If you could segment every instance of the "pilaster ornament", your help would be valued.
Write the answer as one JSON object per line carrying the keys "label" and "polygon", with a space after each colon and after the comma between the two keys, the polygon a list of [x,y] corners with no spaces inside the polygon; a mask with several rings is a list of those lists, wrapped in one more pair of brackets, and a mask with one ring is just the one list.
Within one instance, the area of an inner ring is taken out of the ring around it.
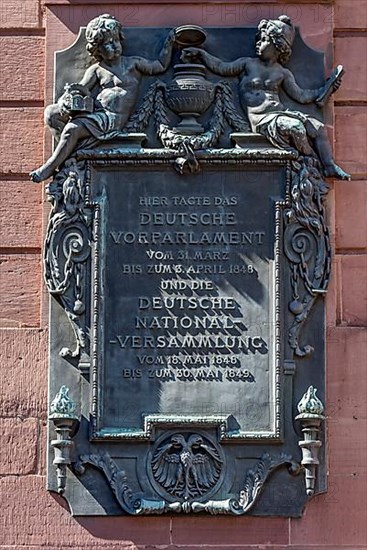
{"label": "pilaster ornament", "polygon": [[64,357],[81,357],[81,362],[89,363],[89,345],[86,326],[86,303],[85,299],[88,262],[90,256],[91,230],[91,212],[86,203],[85,188],[83,183],[84,169],[84,164],[71,160],[47,187],[47,194],[52,206],[49,217],[44,248],[44,278],[49,291],[62,305],[73,328],[76,340],[76,346],[74,350],[65,347],[60,350],[60,355]]}
{"label": "pilaster ornament", "polygon": [[50,441],[54,451],[55,456],[53,462],[57,472],[57,486],[59,494],[63,494],[66,486],[67,472],[67,466],[71,464],[71,450],[73,446],[72,435],[79,421],[78,417],[75,413],[76,409],[76,405],[69,395],[69,389],[63,384],[50,406],[49,420],[53,422],[58,439]]}
{"label": "pilaster ornament", "polygon": [[321,425],[325,419],[324,412],[324,407],[321,401],[316,395],[317,389],[311,385],[303,396],[297,406],[299,414],[294,418],[301,423],[304,440],[299,442],[302,452],[303,457],[301,463],[304,467],[305,473],[306,492],[308,496],[313,496],[315,489],[317,467],[319,464],[318,454],[322,443],[318,438]]}
{"label": "pilaster ornament", "polygon": [[302,347],[299,342],[299,333],[318,297],[326,295],[331,269],[331,248],[329,232],[326,221],[324,201],[329,188],[322,175],[321,167],[318,160],[310,157],[301,157],[291,163],[292,171],[290,194],[290,208],[285,211],[284,251],[290,263],[290,276],[292,292],[292,300],[288,306],[295,319],[289,328],[288,337],[290,346],[294,351],[295,355],[300,357],[310,355],[314,349],[312,345],[308,344]]}

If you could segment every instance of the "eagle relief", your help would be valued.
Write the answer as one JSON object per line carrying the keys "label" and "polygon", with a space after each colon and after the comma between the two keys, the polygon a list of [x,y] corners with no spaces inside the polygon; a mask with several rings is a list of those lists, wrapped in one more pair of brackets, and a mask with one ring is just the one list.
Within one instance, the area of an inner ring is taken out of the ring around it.
{"label": "eagle relief", "polygon": [[223,460],[219,451],[208,438],[196,433],[186,435],[175,433],[159,444],[153,453],[151,463],[152,476],[159,488],[172,497],[185,501],[203,496],[218,484],[223,466]]}

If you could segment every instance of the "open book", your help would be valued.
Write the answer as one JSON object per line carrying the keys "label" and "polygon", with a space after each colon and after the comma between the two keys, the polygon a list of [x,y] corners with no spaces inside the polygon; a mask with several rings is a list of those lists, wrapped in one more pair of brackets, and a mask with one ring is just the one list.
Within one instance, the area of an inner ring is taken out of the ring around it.
{"label": "open book", "polygon": [[333,92],[335,83],[342,77],[345,72],[342,65],[338,65],[331,75],[326,81],[325,85],[324,90],[321,95],[316,98],[315,102],[319,107],[323,107],[326,103],[330,96]]}

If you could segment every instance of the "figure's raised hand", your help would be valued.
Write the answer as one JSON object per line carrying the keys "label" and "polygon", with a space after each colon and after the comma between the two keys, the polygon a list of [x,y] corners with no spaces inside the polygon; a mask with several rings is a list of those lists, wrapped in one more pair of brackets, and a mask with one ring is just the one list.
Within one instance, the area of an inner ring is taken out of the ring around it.
{"label": "figure's raised hand", "polygon": [[29,175],[32,182],[39,183],[42,181],[42,178],[38,170],[34,170],[30,172],[29,171]]}
{"label": "figure's raised hand", "polygon": [[343,76],[345,71],[342,65],[340,65],[335,68],[333,72],[327,80],[325,86],[325,88],[331,87],[331,93],[335,93],[339,88],[341,85]]}
{"label": "figure's raised hand", "polygon": [[334,70],[329,77],[326,82],[325,87],[329,87],[331,88],[331,92],[332,94],[337,91],[340,87],[343,79],[344,71],[343,67],[342,65],[338,65]]}
{"label": "figure's raised hand", "polygon": [[342,78],[344,74],[344,69],[342,65],[338,65],[331,75],[326,81],[324,86],[319,90],[319,94],[315,101],[319,107],[323,107],[327,101],[330,96],[338,90],[341,84]]}
{"label": "figure's raised hand", "polygon": [[180,59],[185,63],[191,63],[196,61],[200,59],[203,51],[202,49],[194,47],[188,47],[183,50]]}

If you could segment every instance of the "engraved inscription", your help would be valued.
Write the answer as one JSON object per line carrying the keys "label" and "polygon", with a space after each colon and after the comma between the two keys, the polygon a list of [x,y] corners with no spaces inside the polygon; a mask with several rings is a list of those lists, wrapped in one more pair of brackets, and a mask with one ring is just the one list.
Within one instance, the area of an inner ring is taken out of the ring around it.
{"label": "engraved inscription", "polygon": [[280,177],[269,169],[263,186],[259,188],[254,177],[245,183],[241,172],[228,172],[226,184],[213,182],[193,194],[190,182],[171,174],[149,174],[149,194],[146,174],[142,173],[138,179],[127,174],[119,182],[105,177],[98,181],[98,193],[105,198],[102,213],[106,251],[100,283],[106,291],[101,313],[106,333],[104,348],[100,350],[104,373],[103,425],[118,428],[138,427],[145,413],[184,414],[233,414],[241,432],[273,433],[275,420],[275,373],[277,365],[274,334],[274,242],[274,204],[269,197],[276,192],[281,195]]}

